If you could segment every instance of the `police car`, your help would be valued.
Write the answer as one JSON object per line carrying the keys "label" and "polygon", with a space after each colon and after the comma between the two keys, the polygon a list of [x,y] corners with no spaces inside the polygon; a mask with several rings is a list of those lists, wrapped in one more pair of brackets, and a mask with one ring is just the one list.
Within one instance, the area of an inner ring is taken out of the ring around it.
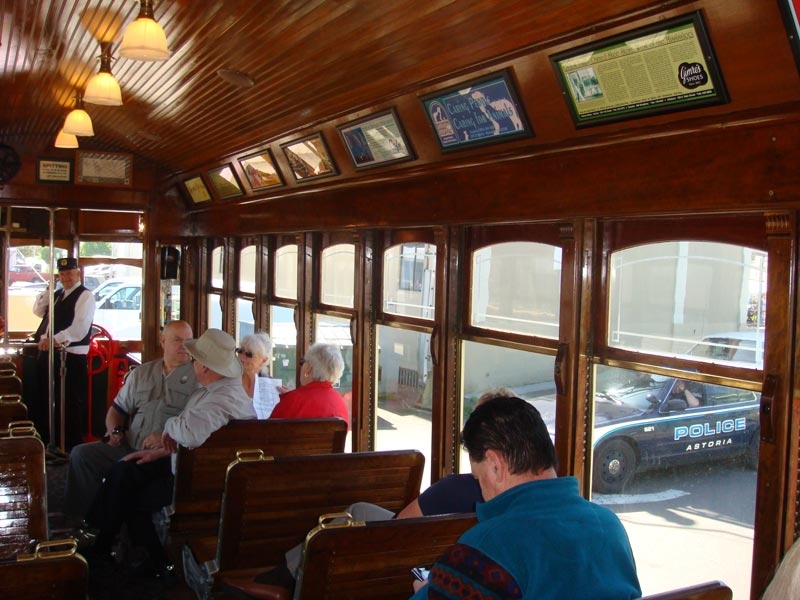
{"label": "police car", "polygon": [[637,380],[617,389],[611,388],[596,396],[594,440],[593,489],[600,493],[620,493],[630,483],[637,471],[668,465],[715,460],[731,457],[742,457],[751,468],[757,467],[759,436],[759,394],[751,391],[654,375],[643,374]]}

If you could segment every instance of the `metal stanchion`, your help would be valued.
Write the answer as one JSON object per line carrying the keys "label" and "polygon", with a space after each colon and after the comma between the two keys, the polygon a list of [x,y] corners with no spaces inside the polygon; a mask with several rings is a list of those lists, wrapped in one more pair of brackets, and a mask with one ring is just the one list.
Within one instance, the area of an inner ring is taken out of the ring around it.
{"label": "metal stanchion", "polygon": [[60,382],[60,449],[62,453],[65,453],[66,446],[65,441],[66,432],[65,427],[66,391],[66,346],[62,344],[59,348],[60,354],[60,366],[59,370]]}

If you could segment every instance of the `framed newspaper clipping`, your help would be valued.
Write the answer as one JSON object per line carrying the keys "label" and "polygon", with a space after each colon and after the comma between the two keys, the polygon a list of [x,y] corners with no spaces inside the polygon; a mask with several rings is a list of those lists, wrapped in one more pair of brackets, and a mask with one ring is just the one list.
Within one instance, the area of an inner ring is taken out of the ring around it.
{"label": "framed newspaper clipping", "polygon": [[729,98],[700,13],[695,12],[553,55],[551,61],[576,127],[581,127],[729,102]]}

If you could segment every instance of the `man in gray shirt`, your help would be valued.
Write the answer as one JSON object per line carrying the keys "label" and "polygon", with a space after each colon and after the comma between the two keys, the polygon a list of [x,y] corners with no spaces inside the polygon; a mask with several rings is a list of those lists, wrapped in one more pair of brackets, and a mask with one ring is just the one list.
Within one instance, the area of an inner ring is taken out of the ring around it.
{"label": "man in gray shirt", "polygon": [[103,442],[93,442],[76,446],[71,452],[65,492],[64,512],[67,520],[79,522],[85,517],[103,478],[114,463],[134,451],[159,447],[166,420],[181,413],[193,391],[197,388],[197,379],[183,342],[193,337],[192,328],[184,321],[175,320],[168,323],[163,329],[160,339],[164,357],[143,364],[130,373],[106,414],[106,434]]}

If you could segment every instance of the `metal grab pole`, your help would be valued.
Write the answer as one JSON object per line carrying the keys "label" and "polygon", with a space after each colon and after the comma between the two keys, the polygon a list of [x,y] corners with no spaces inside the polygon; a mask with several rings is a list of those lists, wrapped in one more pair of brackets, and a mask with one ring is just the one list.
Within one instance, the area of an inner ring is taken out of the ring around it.
{"label": "metal grab pole", "polygon": [[66,433],[65,428],[66,391],[66,346],[62,344],[59,348],[60,352],[60,366],[59,370],[60,382],[60,449],[63,454],[66,449],[65,438]]}

